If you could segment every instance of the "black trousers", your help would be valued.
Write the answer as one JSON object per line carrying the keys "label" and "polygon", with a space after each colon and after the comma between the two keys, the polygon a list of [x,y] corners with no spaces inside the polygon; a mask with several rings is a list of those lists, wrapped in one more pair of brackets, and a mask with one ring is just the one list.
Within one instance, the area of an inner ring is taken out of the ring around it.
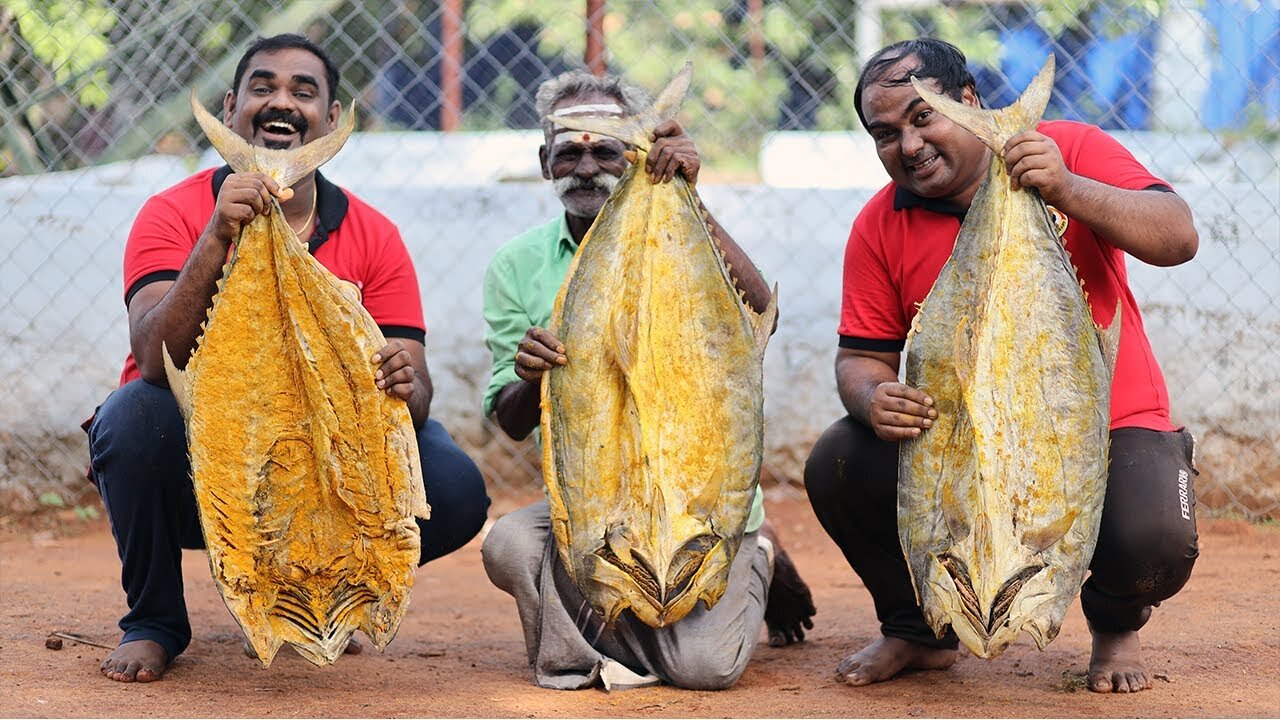
{"label": "black trousers", "polygon": [[[124,634],[121,642],[148,639],[162,644],[171,659],[185,650],[192,636],[184,598],[180,550],[204,548],[191,478],[184,424],[171,391],[136,379],[114,391],[98,409],[89,427],[90,473],[103,499],[122,564],[122,584],[130,611],[118,623]],[[473,461],[455,444],[441,424],[429,419],[417,434],[426,494],[432,509],[430,521],[417,520],[421,533],[421,565],[462,547],[480,531],[486,519],[489,500],[482,475]]]}
{"label": "black trousers", "polygon": [[[1193,438],[1185,431],[1165,432],[1123,427],[1111,432],[1110,467],[1098,541],[1081,597],[1083,612],[1094,629],[1106,632],[1137,631],[1147,622],[1153,606],[1177,593],[1187,581],[1198,554],[1192,460]],[[869,427],[846,416],[828,428],[816,443],[805,465],[805,485],[815,514],[872,595],[882,634],[934,647],[955,648],[959,641],[950,630],[939,640],[925,621],[917,602],[897,532],[897,444],[880,440]]]}

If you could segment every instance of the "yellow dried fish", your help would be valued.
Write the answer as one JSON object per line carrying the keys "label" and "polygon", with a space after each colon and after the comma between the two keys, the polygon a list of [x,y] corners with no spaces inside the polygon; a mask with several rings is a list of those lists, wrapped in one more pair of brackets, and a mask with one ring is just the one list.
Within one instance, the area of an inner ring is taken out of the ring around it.
{"label": "yellow dried fish", "polygon": [[[224,272],[197,347],[183,372],[165,355],[167,376],[186,422],[193,481],[214,581],[265,667],[286,641],[316,666],[334,663],[356,628],[365,631],[380,650],[392,639],[407,608],[419,556],[419,532],[413,516],[428,517],[415,434],[406,404],[376,388],[370,358],[386,344],[382,332],[360,303],[357,288],[335,277],[308,253],[273,199],[271,212],[244,226]],[[213,144],[236,172],[262,171],[286,188],[338,152],[355,125],[352,111],[340,129],[294,150],[253,148],[205,111],[192,93],[192,109]]]}
{"label": "yellow dried fish", "polygon": [[1041,649],[1057,634],[1067,607],[1080,589],[1096,544],[1108,467],[1110,386],[1119,334],[1119,310],[1109,331],[1097,331],[1082,289],[1040,197],[1033,189],[1011,190],[1000,150],[1012,135],[1037,126],[1053,85],[1052,55],[1022,97],[1008,108],[992,112],[962,104],[912,83],[933,109],[973,132],[997,153],[964,221],[952,254],[912,324],[906,363],[906,382],[933,396],[939,415],[932,428],[901,445],[897,526],[924,616],[940,637],[949,624],[974,655],[995,658],[1025,629]]}
{"label": "yellow dried fish", "polygon": [[679,175],[669,183],[649,184],[643,166],[651,131],[663,120],[674,116],[689,85],[691,67],[687,66],[651,108],[631,118],[552,118],[568,128],[612,135],[638,148],[638,158],[627,170],[582,243],[556,301],[550,328],[569,347],[570,363],[545,374],[542,387],[543,470],[549,496],[553,530],[564,566],[593,606],[611,622],[626,608],[655,628],[679,621],[701,599],[712,607],[723,594],[730,565],[739,547],[756,487],[762,454],[763,422],[762,360],[776,313],[776,294],[763,314],[754,313],[736,289],[690,187]]}

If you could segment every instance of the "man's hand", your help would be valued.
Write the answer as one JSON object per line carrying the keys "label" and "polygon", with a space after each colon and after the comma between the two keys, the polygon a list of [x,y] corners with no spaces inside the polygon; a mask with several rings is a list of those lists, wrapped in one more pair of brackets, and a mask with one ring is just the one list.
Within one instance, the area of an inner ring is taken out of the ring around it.
{"label": "man's hand", "polygon": [[391,339],[388,344],[372,357],[372,363],[378,367],[375,373],[375,385],[390,395],[408,402],[415,392],[415,370],[410,352],[399,339]]}
{"label": "man's hand", "polygon": [[552,333],[540,327],[535,326],[528,329],[518,345],[515,357],[515,371],[520,378],[529,383],[538,383],[546,371],[556,366],[562,366],[568,364],[564,346]]}
{"label": "man's hand", "polygon": [[701,162],[695,144],[676,121],[670,120],[659,125],[651,135],[653,145],[648,154],[645,168],[651,183],[670,182],[678,171],[690,184],[696,184]]}
{"label": "man's hand", "polygon": [[875,387],[870,398],[869,416],[871,426],[877,436],[886,441],[896,441],[919,436],[922,431],[929,428],[937,416],[933,399],[919,390],[898,382],[882,382]]}
{"label": "man's hand", "polygon": [[289,188],[281,189],[275,181],[263,173],[229,174],[220,188],[214,211],[205,232],[214,239],[227,246],[237,238],[243,226],[253,221],[256,216],[270,213],[272,195],[282,201],[286,201],[293,196],[293,190]]}
{"label": "man's hand", "polygon": [[1056,205],[1069,193],[1076,176],[1067,169],[1059,148],[1054,140],[1036,131],[1025,131],[1010,138],[1002,152],[1012,189],[1035,188],[1046,203]]}

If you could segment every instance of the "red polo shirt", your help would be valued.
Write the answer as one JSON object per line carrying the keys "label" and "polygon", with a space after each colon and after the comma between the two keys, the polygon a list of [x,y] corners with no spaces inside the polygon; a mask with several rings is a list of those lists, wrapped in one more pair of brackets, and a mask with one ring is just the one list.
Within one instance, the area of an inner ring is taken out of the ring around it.
{"label": "red polo shirt", "polygon": [[[965,210],[939,201],[919,197],[891,183],[874,196],[856,218],[846,247],[840,328],[840,347],[897,353],[903,349],[911,321],[951,253]],[[1124,254],[1081,222],[1069,218],[1063,240],[1082,282],[1095,323],[1109,327],[1118,299],[1123,307],[1120,343],[1111,396],[1111,428],[1138,427],[1162,431],[1173,430],[1166,385],[1147,338],[1138,306],[1128,285]],[[1095,126],[1065,121],[1042,122],[1037,130],[1056,141],[1069,171],[1116,187],[1172,191],[1168,184],[1152,175],[1122,145]]]}
{"label": "red polo shirt", "polygon": [[[308,247],[313,256],[336,276],[354,284],[361,291],[361,302],[387,337],[399,337],[423,342],[425,335],[421,300],[413,263],[395,224],[356,196],[324,179],[317,171],[317,223]],[[124,254],[124,281],[126,306],[138,289],[152,282],[175,280],[214,211],[217,194],[231,169],[226,167],[203,171],[148,199],[134,221]],[[129,354],[122,372],[121,385],[140,377],[133,354]]]}

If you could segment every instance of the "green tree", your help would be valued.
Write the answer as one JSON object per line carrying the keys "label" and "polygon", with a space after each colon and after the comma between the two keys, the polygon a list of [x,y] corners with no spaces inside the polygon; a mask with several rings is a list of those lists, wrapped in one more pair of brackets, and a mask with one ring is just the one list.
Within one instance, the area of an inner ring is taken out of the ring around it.
{"label": "green tree", "polygon": [[55,164],[66,154],[62,147],[83,118],[77,110],[102,108],[109,99],[111,87],[101,62],[111,50],[108,34],[116,22],[116,17],[103,0],[0,0],[0,73],[0,125],[4,126],[0,150],[0,173],[35,172]]}

